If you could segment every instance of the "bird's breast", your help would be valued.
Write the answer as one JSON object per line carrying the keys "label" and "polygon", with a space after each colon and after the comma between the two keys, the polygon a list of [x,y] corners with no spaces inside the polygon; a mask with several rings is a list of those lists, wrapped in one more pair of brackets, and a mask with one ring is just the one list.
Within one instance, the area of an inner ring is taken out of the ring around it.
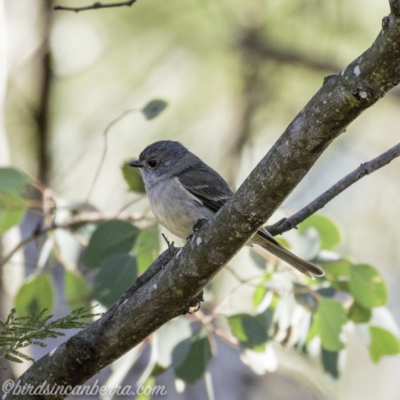
{"label": "bird's breast", "polygon": [[171,179],[167,182],[161,182],[148,190],[148,194],[152,210],[158,222],[175,235],[181,238],[186,238],[193,233],[193,227],[199,219],[210,219],[214,213],[202,205],[203,204],[181,186],[178,180]]}

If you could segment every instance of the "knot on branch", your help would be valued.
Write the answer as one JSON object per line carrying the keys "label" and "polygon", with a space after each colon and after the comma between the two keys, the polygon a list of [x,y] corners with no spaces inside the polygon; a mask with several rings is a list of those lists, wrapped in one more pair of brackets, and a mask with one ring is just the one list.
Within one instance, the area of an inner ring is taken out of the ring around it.
{"label": "knot on branch", "polygon": [[334,74],[330,74],[332,75],[325,76],[323,79],[323,85],[325,84],[336,77],[338,75]]}
{"label": "knot on branch", "polygon": [[400,0],[389,0],[390,7],[391,11],[391,14],[398,18],[400,17]]}
{"label": "knot on branch", "polygon": [[357,84],[353,89],[352,92],[353,96],[357,99],[361,101],[369,101],[373,96],[373,89],[368,87],[361,84]]}
{"label": "knot on branch", "polygon": [[370,163],[362,163],[360,166],[361,173],[360,174],[360,178],[366,175],[370,175],[369,174],[374,171],[372,170],[371,172],[370,167]]}
{"label": "knot on branch", "polygon": [[287,218],[283,218],[281,219],[275,223],[266,227],[267,231],[268,231],[274,236],[275,236],[284,223],[287,221]]}
{"label": "knot on branch", "polygon": [[390,24],[390,20],[388,16],[385,16],[382,20],[382,28],[384,31],[388,29]]}

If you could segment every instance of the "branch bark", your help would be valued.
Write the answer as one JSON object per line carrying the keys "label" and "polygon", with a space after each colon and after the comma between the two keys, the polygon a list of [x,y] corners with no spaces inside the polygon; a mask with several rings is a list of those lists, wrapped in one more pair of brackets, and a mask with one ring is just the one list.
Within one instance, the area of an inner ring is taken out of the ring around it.
{"label": "branch bark", "polygon": [[[162,266],[154,276],[135,290],[130,291],[101,318],[71,338],[57,349],[34,363],[19,380],[20,385],[30,384],[36,387],[45,380],[50,385],[79,385],[136,345],[166,322],[182,313],[187,305],[255,233],[299,183],[330,143],[343,132],[350,123],[382,97],[385,93],[400,82],[400,19],[397,11],[400,7],[400,0],[391,0],[393,13],[386,18],[382,30],[372,46],[338,75],[329,77],[320,89],[293,121],[275,144],[225,206],[194,235],[192,240],[172,259],[164,254],[154,264]],[[54,395],[42,395],[41,399],[52,399],[65,397]],[[4,398],[11,399],[18,397],[10,393]],[[27,399],[37,397],[27,395]]]}
{"label": "branch bark", "polygon": [[343,178],[333,186],[302,209],[290,217],[282,220],[273,225],[267,227],[268,231],[273,235],[278,235],[295,228],[299,224],[322,208],[330,201],[336,197],[353,184],[362,178],[383,167],[390,163],[391,161],[400,156],[400,143],[384,153],[370,161],[362,164],[356,169]]}

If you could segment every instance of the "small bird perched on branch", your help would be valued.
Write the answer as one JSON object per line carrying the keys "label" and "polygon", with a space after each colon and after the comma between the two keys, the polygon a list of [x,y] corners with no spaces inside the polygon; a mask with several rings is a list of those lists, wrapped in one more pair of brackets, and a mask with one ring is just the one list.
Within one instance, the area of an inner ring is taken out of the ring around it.
{"label": "small bird perched on branch", "polygon": [[[152,210],[158,222],[178,237],[185,239],[193,233],[193,228],[199,220],[210,219],[225,203],[234,194],[225,180],[214,170],[178,142],[165,140],[153,143],[144,149],[137,160],[129,163],[130,166],[140,168]],[[265,228],[260,228],[251,242],[260,246],[308,276],[324,276],[324,271],[313,264],[298,257],[279,244]]]}

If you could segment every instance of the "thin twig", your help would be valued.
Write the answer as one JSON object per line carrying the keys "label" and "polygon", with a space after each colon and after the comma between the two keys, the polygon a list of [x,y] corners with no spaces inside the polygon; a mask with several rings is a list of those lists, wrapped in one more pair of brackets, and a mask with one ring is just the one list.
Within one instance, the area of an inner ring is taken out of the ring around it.
{"label": "thin twig", "polygon": [[244,285],[247,285],[256,288],[258,287],[258,284],[256,284],[250,283],[253,281],[259,279],[261,280],[265,275],[265,274],[255,276],[248,278],[242,278],[231,266],[227,265],[225,268],[226,270],[230,272],[235,279],[239,282]]}
{"label": "thin twig", "polygon": [[89,6],[77,7],[67,7],[59,5],[54,6],[54,10],[69,11],[78,12],[83,11],[100,9],[107,8],[111,8],[127,6],[131,6],[138,0],[128,0],[130,1],[120,2],[116,3],[104,4],[100,2],[97,2]]}
{"label": "thin twig", "polygon": [[144,198],[144,195],[142,194],[141,193],[138,197],[133,200],[131,200],[120,208],[117,213],[116,216],[116,218],[118,218],[120,214],[133,205],[137,203]]}
{"label": "thin twig", "polygon": [[400,143],[399,143],[384,153],[370,161],[362,164],[356,169],[350,173],[325,192],[298,212],[290,217],[279,221],[275,224],[267,227],[268,231],[273,235],[277,235],[290,230],[325,206],[326,204],[356,182],[365,176],[387,165],[394,159],[400,156]]}
{"label": "thin twig", "polygon": [[108,134],[111,128],[117,123],[121,120],[127,115],[134,112],[138,111],[138,109],[130,109],[132,110],[127,110],[122,113],[119,117],[110,122],[103,133],[103,137],[104,143],[103,152],[92,183],[86,198],[86,203],[88,203],[92,192],[95,185],[99,176],[106,157],[108,148],[107,144],[107,140]]}
{"label": "thin twig", "polygon": [[[62,224],[53,224],[47,227],[39,229],[35,229],[33,233],[29,236],[20,242],[0,261],[0,267],[7,263],[13,256],[17,252],[22,249],[28,244],[41,236],[58,229],[63,229],[72,228],[79,225],[92,223],[97,224],[108,221],[112,218],[101,216],[100,217],[96,214],[97,215],[90,217],[88,214],[84,219],[82,216],[74,218],[69,221]],[[142,218],[136,218],[132,216],[127,216],[118,218],[119,220],[128,221],[137,221]]]}
{"label": "thin twig", "polygon": [[[249,283],[257,279],[262,279],[262,276],[253,277],[246,279],[244,279],[237,276],[239,275],[234,274],[234,276],[239,282],[239,284],[235,286],[224,296],[222,298],[218,304],[211,310],[210,314],[206,316],[205,321],[208,322],[212,320],[219,312],[222,307],[227,303],[238,290],[242,288],[243,285],[249,285],[254,286]],[[233,271],[228,267],[224,267],[230,270],[231,273]]]}

